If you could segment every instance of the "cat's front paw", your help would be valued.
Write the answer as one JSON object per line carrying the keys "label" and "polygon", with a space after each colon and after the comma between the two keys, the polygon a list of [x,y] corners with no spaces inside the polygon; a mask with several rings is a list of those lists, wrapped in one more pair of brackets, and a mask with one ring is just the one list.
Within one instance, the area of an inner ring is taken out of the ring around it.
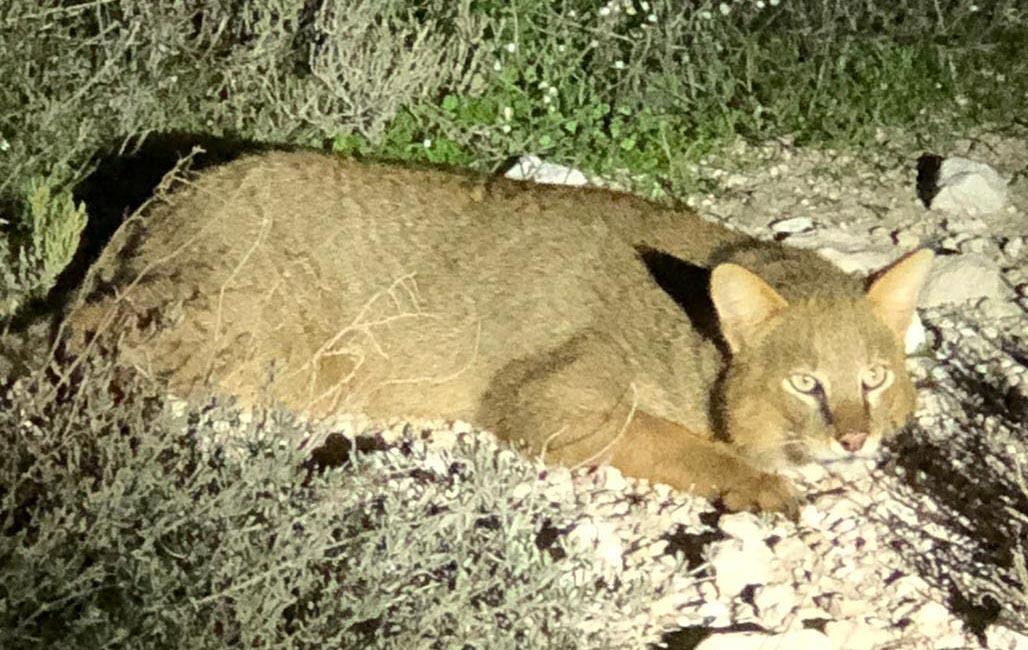
{"label": "cat's front paw", "polygon": [[731,511],[781,511],[794,520],[798,514],[800,502],[799,494],[790,481],[778,475],[762,472],[754,472],[752,475],[738,481],[724,491],[721,496],[722,504]]}

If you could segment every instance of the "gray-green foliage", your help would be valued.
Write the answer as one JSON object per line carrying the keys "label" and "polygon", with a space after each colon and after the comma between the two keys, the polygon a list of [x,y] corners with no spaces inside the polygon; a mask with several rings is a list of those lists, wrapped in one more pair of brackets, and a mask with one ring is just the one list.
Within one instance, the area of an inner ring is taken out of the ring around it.
{"label": "gray-green foliage", "polygon": [[480,27],[464,2],[391,0],[357,0],[345,3],[274,0],[242,3],[231,0],[212,0],[198,9],[193,3],[141,0],[109,0],[83,3],[13,0],[0,7],[0,119],[0,132],[10,147],[0,158],[0,194],[29,176],[60,167],[74,180],[95,153],[155,132],[182,131],[282,143],[317,143],[347,129],[373,137],[401,106],[443,88],[464,90],[475,67],[472,46]]}
{"label": "gray-green foliage", "polygon": [[[303,470],[305,456],[294,447],[304,428],[281,412],[243,423],[237,411],[220,406],[175,413],[151,387],[89,367],[73,388],[51,395],[53,383],[37,378],[22,381],[3,397],[0,425],[4,453],[0,458],[0,647],[98,648],[103,647],[448,648],[625,647],[625,628],[651,604],[658,588],[640,576],[605,583],[591,554],[566,547],[559,535],[548,547],[539,533],[574,519],[574,504],[511,499],[513,486],[536,478],[538,467],[492,444],[459,444],[443,463],[426,463],[424,447],[418,441],[353,458],[348,466],[318,474]],[[588,612],[605,622],[586,634],[576,629]]]}
{"label": "gray-green foliage", "polygon": [[[16,232],[0,232],[2,276],[0,318],[7,316],[28,297],[47,293],[53,274],[69,260],[62,249],[76,242],[81,212],[70,205],[65,190],[82,179],[99,151],[130,150],[152,132],[184,132],[287,144],[319,144],[343,130],[374,139],[401,106],[435,95],[440,89],[465,90],[476,67],[475,43],[481,23],[468,11],[468,2],[389,0],[314,3],[304,0],[268,0],[244,3],[228,0],[194,3],[142,0],[104,0],[97,2],[39,2],[35,0],[0,2],[0,175],[0,198],[5,200],[2,218],[13,224],[34,224],[42,216],[53,233],[30,230],[32,236],[18,245]],[[52,192],[53,206],[39,205],[36,192],[27,203],[19,201],[22,187],[42,177]],[[59,243],[60,250],[36,246]]]}

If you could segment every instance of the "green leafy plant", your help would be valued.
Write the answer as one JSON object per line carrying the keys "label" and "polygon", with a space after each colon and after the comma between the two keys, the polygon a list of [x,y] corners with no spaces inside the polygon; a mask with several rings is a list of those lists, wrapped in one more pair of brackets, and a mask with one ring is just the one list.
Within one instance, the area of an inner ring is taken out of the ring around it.
{"label": "green leafy plant", "polygon": [[83,204],[75,204],[70,192],[65,189],[54,190],[51,178],[33,177],[24,188],[23,206],[20,215],[26,223],[14,225],[0,240],[0,318],[14,314],[20,307],[30,300],[44,297],[53,286],[59,274],[73,257],[82,231],[86,223],[86,210]]}

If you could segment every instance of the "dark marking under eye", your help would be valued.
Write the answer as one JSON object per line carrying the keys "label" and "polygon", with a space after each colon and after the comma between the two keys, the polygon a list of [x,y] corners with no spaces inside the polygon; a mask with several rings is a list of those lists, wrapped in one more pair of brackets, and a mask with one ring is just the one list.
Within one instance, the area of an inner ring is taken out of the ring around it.
{"label": "dark marking under eye", "polygon": [[828,425],[834,425],[834,416],[829,407],[823,388],[819,382],[813,392],[813,393],[817,399],[819,407],[820,414],[824,421]]}

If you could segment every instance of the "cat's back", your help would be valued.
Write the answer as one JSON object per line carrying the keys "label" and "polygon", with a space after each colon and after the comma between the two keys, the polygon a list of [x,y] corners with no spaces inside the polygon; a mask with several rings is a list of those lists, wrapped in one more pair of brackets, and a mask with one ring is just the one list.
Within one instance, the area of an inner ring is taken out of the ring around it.
{"label": "cat's back", "polygon": [[459,410],[473,408],[480,388],[511,359],[551,348],[579,331],[631,314],[634,308],[673,310],[672,302],[654,289],[633,247],[637,240],[666,238],[673,252],[700,259],[728,235],[688,213],[668,210],[634,197],[600,190],[546,187],[473,175],[350,161],[314,153],[273,153],[243,159],[203,173],[117,235],[99,261],[69,321],[75,339],[106,328],[123,329],[125,356],[186,392],[213,379],[225,389],[252,397],[256,383],[290,379],[288,401],[321,404],[320,410],[333,410],[345,395],[379,391],[382,387],[445,378],[453,390],[446,396]]}

